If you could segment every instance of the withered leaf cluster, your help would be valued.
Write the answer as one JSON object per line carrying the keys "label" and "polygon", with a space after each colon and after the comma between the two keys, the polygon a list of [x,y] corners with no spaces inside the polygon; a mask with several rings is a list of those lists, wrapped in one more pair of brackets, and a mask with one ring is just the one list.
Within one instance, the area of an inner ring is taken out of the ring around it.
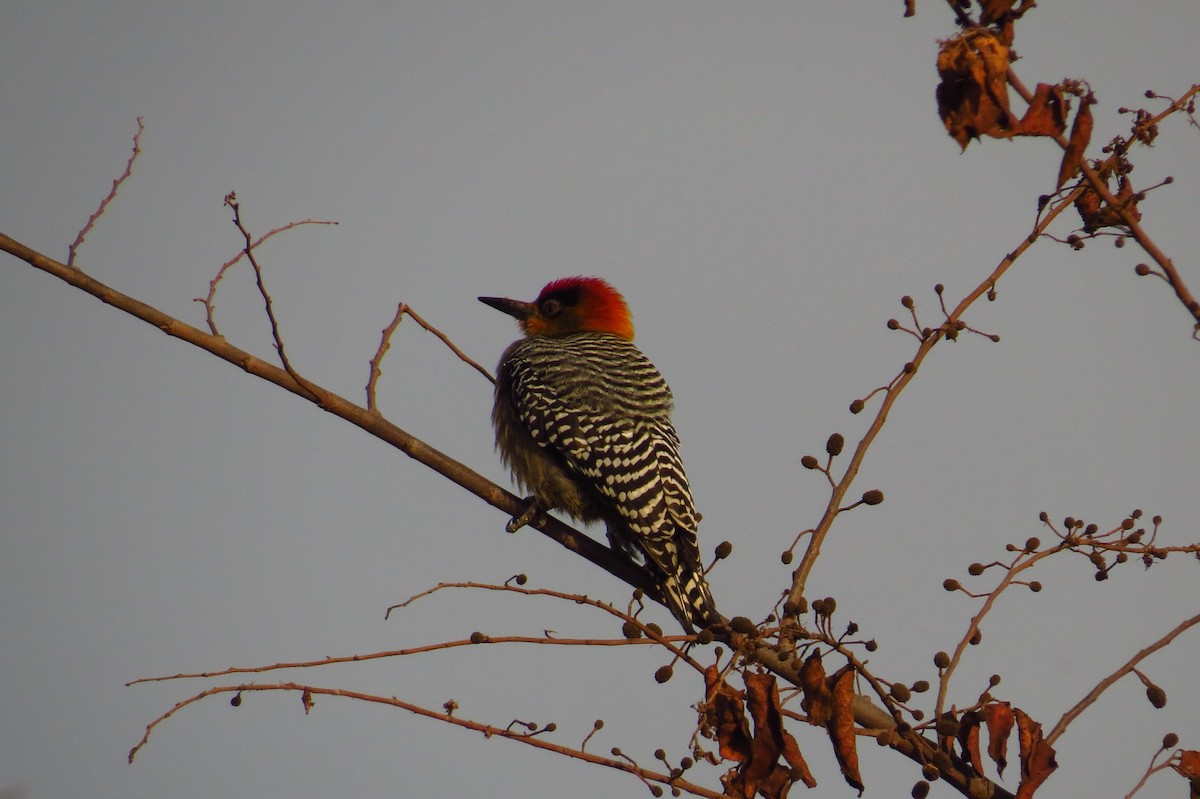
{"label": "withered leaf cluster", "polygon": [[[1034,4],[1022,1],[1019,6],[1012,0],[981,0],[980,25],[968,28],[953,38],[940,42],[937,64],[940,81],[936,93],[939,114],[948,132],[964,151],[971,140],[983,137],[1046,136],[1063,142],[1070,110],[1069,94],[1080,100],[1065,146],[1055,186],[1060,189],[1081,170],[1093,130],[1093,96],[1082,81],[1064,80],[1057,84],[1039,83],[1023,115],[1019,119],[1010,106],[1009,90],[1014,21]],[[1086,232],[1091,233],[1103,227],[1125,225],[1121,211],[1106,204],[1095,190],[1088,187],[1075,202]],[[1121,207],[1139,218],[1133,191],[1123,176],[1118,186]]]}
{"label": "withered leaf cluster", "polygon": [[965,151],[970,140],[985,135],[1001,137],[1010,135],[1014,122],[1009,106],[1007,76],[1009,49],[996,34],[985,28],[974,28],[942,43],[937,60],[937,69],[941,80],[936,91],[939,113],[948,131]]}
{"label": "withered leaf cluster", "polygon": [[[1084,232],[1091,233],[1103,227],[1126,225],[1125,221],[1118,209],[1104,202],[1097,192],[1090,187],[1083,190],[1074,203],[1081,218]],[[1141,219],[1141,213],[1137,206],[1135,194],[1128,178],[1123,175],[1118,178],[1115,196],[1120,206],[1126,209],[1136,221]]]}
{"label": "withered leaf cluster", "polygon": [[957,738],[964,758],[978,775],[983,775],[982,757],[980,743],[980,730],[985,726],[988,732],[988,755],[996,766],[1001,777],[1007,764],[1005,752],[1014,726],[1018,731],[1018,737],[1021,779],[1016,795],[1017,799],[1029,799],[1057,767],[1054,750],[1043,738],[1041,726],[1020,709],[1014,709],[1006,702],[993,702],[980,709],[964,712],[959,720]]}
{"label": "withered leaf cluster", "polygon": [[[765,799],[785,799],[793,783],[798,779],[811,789],[817,784],[803,757],[793,736],[784,729],[779,695],[775,677],[768,674],[744,673],[745,691],[737,691],[722,679],[716,665],[711,665],[705,671],[706,691],[705,713],[707,726],[714,731],[721,758],[739,764],[722,779],[727,793],[751,799],[757,794]],[[746,716],[747,707],[753,724],[753,734]]]}
{"label": "withered leaf cluster", "polygon": [[827,728],[836,758],[847,783],[862,793],[864,787],[859,769],[852,706],[854,691],[854,673],[851,665],[847,664],[830,676],[826,677],[820,653],[814,651],[805,661],[801,669],[801,682],[803,690],[802,708],[808,715],[809,723]]}
{"label": "withered leaf cluster", "polygon": [[[1008,89],[1009,45],[1003,36],[988,28],[980,27],[966,30],[954,38],[941,42],[937,62],[940,81],[936,91],[939,113],[948,132],[965,150],[969,142],[984,135],[999,138],[1018,136],[1059,136],[1065,132],[1069,105],[1063,85],[1039,84],[1024,115],[1018,118],[1011,109]],[[1090,136],[1090,111],[1087,115],[1088,130],[1078,137],[1081,151]],[[1079,163],[1077,155],[1072,163]],[[1072,141],[1077,141],[1073,130]]]}
{"label": "withered leaf cluster", "polygon": [[[715,665],[706,670],[705,724],[718,742],[721,758],[739,764],[723,778],[726,791],[733,795],[752,799],[756,794],[764,799],[785,799],[793,783],[800,781],[812,789],[816,782],[801,753],[795,739],[783,726],[783,715],[776,678],[768,674],[744,673],[745,691],[739,691],[726,684]],[[864,788],[859,769],[852,705],[854,690],[854,670],[849,664],[830,676],[826,676],[819,653],[814,653],[805,660],[801,671],[802,707],[812,725],[825,727],[845,780],[861,794]]]}

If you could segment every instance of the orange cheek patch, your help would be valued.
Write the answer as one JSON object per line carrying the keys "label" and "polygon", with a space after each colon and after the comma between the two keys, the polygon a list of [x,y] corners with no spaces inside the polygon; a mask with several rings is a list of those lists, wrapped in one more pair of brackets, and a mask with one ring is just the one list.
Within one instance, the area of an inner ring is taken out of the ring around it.
{"label": "orange cheek patch", "polygon": [[543,335],[549,332],[551,327],[549,323],[546,319],[536,316],[531,316],[520,322],[523,331],[528,335]]}

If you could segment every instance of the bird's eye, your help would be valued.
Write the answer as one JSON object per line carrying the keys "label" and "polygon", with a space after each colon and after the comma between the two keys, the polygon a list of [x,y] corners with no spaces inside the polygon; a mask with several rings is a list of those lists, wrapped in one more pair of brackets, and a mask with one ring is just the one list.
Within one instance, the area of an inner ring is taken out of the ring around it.
{"label": "bird's eye", "polygon": [[548,299],[541,304],[540,311],[541,315],[547,318],[553,318],[561,312],[562,308],[561,302],[555,299]]}

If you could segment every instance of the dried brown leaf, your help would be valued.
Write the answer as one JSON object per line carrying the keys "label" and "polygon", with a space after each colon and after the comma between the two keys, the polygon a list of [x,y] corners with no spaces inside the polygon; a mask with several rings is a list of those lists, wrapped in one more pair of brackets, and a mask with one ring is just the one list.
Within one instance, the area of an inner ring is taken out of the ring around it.
{"label": "dried brown leaf", "polygon": [[811,789],[817,785],[817,781],[805,760],[794,737],[784,729],[783,736],[784,744],[783,755],[791,770],[790,773],[793,780],[798,779]]}
{"label": "dried brown leaf", "polygon": [[1030,799],[1038,788],[1057,768],[1054,749],[1043,739],[1038,739],[1023,770],[1026,772],[1023,776],[1016,793],[1016,799]]}
{"label": "dried brown leaf", "polygon": [[1200,795],[1200,751],[1190,750],[1184,750],[1179,753],[1178,762],[1171,764],[1175,771],[1189,781],[1189,799],[1198,799]]}
{"label": "dried brown leaf", "polygon": [[1018,729],[1020,746],[1021,780],[1015,795],[1016,799],[1031,799],[1037,789],[1053,772],[1057,767],[1054,749],[1042,738],[1042,726],[1018,708],[1014,712]]}
{"label": "dried brown leaf", "polygon": [[1023,16],[1025,12],[1036,6],[1035,0],[1021,0],[1018,6],[1014,0],[980,0],[981,11],[980,18],[980,24],[989,25],[999,23],[1002,29],[1001,34],[1005,42],[1011,46],[1013,39],[1013,22]]}
{"label": "dried brown leaf", "polygon": [[[810,788],[816,786],[816,781],[803,758],[793,737],[784,729],[781,704],[776,679],[773,675],[748,673],[744,677],[749,711],[754,723],[754,735],[750,759],[743,768],[744,786],[749,793],[751,788],[767,799],[784,799],[793,782],[799,778]],[[787,760],[790,768],[779,762],[781,755]]]}
{"label": "dried brown leaf", "polygon": [[1040,82],[1026,112],[1013,131],[1014,135],[1031,136],[1049,136],[1053,137],[1063,134],[1066,129],[1066,116],[1069,109],[1061,87]]}
{"label": "dried brown leaf", "polygon": [[832,696],[828,687],[820,653],[815,651],[803,663],[799,675],[804,694],[801,705],[812,725],[825,726],[832,713]]}
{"label": "dried brown leaf", "polygon": [[1024,770],[1026,761],[1032,752],[1034,745],[1042,736],[1041,725],[1020,709],[1016,707],[1013,712],[1018,732],[1019,754],[1022,770]]}
{"label": "dried brown leaf", "polygon": [[1013,122],[1008,100],[1007,71],[1009,60],[1009,48],[1000,37],[988,29],[974,28],[941,43],[936,65],[941,79],[936,92],[939,113],[947,130],[964,150],[971,139],[986,135],[1003,138],[1012,135]]}
{"label": "dried brown leaf", "polygon": [[781,750],[779,743],[771,733],[769,719],[771,698],[770,693],[774,680],[771,675],[746,673],[745,678],[747,707],[754,722],[754,735],[752,740],[750,757],[744,762],[740,772],[746,796],[752,796],[758,791],[771,789],[786,791],[786,787],[774,782],[769,786],[764,784],[775,770]]}
{"label": "dried brown leaf", "polygon": [[827,679],[832,695],[832,714],[827,725],[835,754],[846,782],[862,794],[864,787],[859,769],[852,705],[854,693],[854,671],[852,665],[848,664]]}
{"label": "dried brown leaf", "polygon": [[1080,170],[1085,151],[1089,143],[1093,128],[1093,116],[1091,110],[1093,99],[1089,96],[1081,98],[1080,107],[1076,114],[1073,124],[1068,145],[1064,153],[1058,176],[1057,187],[1061,188],[1070,178]]}
{"label": "dried brown leaf", "polygon": [[1099,194],[1093,189],[1089,187],[1083,190],[1076,199],[1074,205],[1081,219],[1083,229],[1088,232],[1092,232],[1104,226],[1102,219],[1103,206]]}
{"label": "dried brown leaf", "polygon": [[983,775],[982,759],[980,747],[980,736],[982,717],[978,712],[972,710],[964,713],[959,721],[958,741],[963,752],[977,774]]}
{"label": "dried brown leaf", "polygon": [[745,716],[742,692],[735,690],[721,679],[718,669],[714,664],[705,669],[706,697],[704,711],[705,721],[714,731],[721,757],[727,761],[743,762],[750,756],[751,748],[749,729]]}
{"label": "dried brown leaf", "polygon": [[[1103,202],[1099,194],[1089,186],[1082,191],[1075,201],[1075,207],[1081,218],[1083,231],[1091,233],[1103,227],[1126,226],[1126,222],[1118,208]],[[1132,186],[1128,178],[1123,175],[1118,178],[1118,189],[1115,195],[1119,207],[1124,209],[1136,220],[1141,220],[1141,215]],[[1107,182],[1104,174],[1100,176]]]}
{"label": "dried brown leaf", "polygon": [[1177,763],[1172,764],[1172,768],[1182,776],[1188,779],[1195,779],[1200,778],[1200,751],[1190,750],[1184,750],[1179,753],[1179,758]]}
{"label": "dried brown leaf", "polygon": [[1015,4],[1016,0],[980,0],[979,4],[981,9],[980,14],[980,23],[985,25],[996,21],[1008,13]]}
{"label": "dried brown leaf", "polygon": [[1006,753],[1008,740],[1015,722],[1014,715],[1010,705],[1006,702],[995,702],[983,707],[983,715],[988,731],[989,742],[988,747],[989,756],[997,766],[998,774],[1002,777],[1007,764]]}
{"label": "dried brown leaf", "polygon": [[783,726],[783,713],[776,680],[771,676],[769,686],[769,703],[767,720],[770,732],[778,742],[782,755],[790,768],[789,775],[789,783],[797,779],[802,780],[809,789],[814,788],[817,782],[802,754],[795,739]]}
{"label": "dried brown leaf", "polygon": [[[1136,221],[1140,221],[1141,217],[1141,213],[1137,207],[1137,201],[1130,181],[1124,174],[1118,178],[1118,191],[1115,198],[1122,207],[1126,208]],[[1124,224],[1124,220],[1113,209],[1119,221],[1111,224]]]}

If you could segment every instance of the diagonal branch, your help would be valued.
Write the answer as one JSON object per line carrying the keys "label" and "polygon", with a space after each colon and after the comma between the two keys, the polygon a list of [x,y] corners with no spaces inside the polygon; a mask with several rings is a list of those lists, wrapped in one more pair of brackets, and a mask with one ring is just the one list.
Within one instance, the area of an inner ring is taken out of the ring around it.
{"label": "diagonal branch", "polygon": [[1006,568],[1004,575],[996,586],[989,592],[980,608],[971,619],[966,630],[956,646],[948,665],[941,669],[933,718],[942,718],[951,680],[970,642],[979,631],[981,623],[991,610],[998,599],[1014,582],[1019,574],[1032,567],[1037,563],[1062,549],[1055,547],[1038,552],[1022,551]]}
{"label": "diagonal branch", "polygon": [[[78,269],[66,266],[0,232],[0,249],[37,268],[159,329],[168,335],[186,342],[311,402],[382,440],[511,516],[518,516],[526,509],[523,501],[463,464],[427,444],[384,418],[316,384],[306,381],[302,384],[285,370],[264,361],[228,343],[224,338],[207,333],[106,285]],[[631,586],[642,589],[650,596],[657,598],[656,590],[646,571],[626,558],[562,522],[545,514],[540,514],[528,525]]]}
{"label": "diagonal branch", "polygon": [[[851,704],[855,722],[867,730],[897,730],[897,736],[888,743],[889,747],[919,765],[938,763],[937,772],[941,781],[969,799],[1013,799],[1013,795],[997,784],[976,774],[966,765],[951,756],[947,762],[946,755],[937,745],[910,728],[901,734],[892,716],[863,695],[855,695]],[[755,661],[768,670],[798,687],[802,685],[799,673],[800,664],[793,658],[784,659],[770,646],[760,645],[753,650]]]}
{"label": "diagonal branch", "polygon": [[1140,650],[1128,661],[1110,675],[1102,680],[1082,699],[1063,715],[1045,739],[1051,745],[1063,734],[1068,726],[1085,710],[1090,706],[1113,684],[1134,670],[1137,664],[1146,657],[1171,643],[1178,636],[1191,627],[1200,623],[1200,613],[1185,620],[1157,641]]}
{"label": "diagonal branch", "polygon": [[[1136,242],[1162,270],[1162,274],[1180,301],[1200,327],[1200,304],[1191,292],[1170,257],[1166,255],[1143,228],[1138,217],[1128,205],[1113,195],[1106,181],[1101,175],[1118,162],[1124,153],[1134,143],[1132,138],[1123,148],[1118,148],[1106,159],[1094,167],[1082,156],[1079,164],[1087,184],[1100,198],[1104,204],[1116,211]],[[1143,128],[1153,127],[1187,106],[1200,91],[1200,83],[1193,85],[1165,109],[1142,123]],[[1007,73],[1008,81],[1027,103],[1032,101],[1033,96],[1010,67]],[[1065,150],[1069,147],[1069,140],[1060,133],[1054,140]]]}
{"label": "diagonal branch", "polygon": [[277,318],[274,309],[273,301],[265,286],[262,269],[254,253],[253,239],[241,218],[240,205],[234,192],[230,192],[225,198],[225,205],[233,210],[233,221],[244,239],[243,251],[253,270],[260,295],[263,299],[266,313],[269,321],[272,335],[280,361],[288,375],[308,394],[308,398],[320,405],[318,398],[310,387],[310,383],[296,371],[288,358]]}
{"label": "diagonal branch", "polygon": [[113,181],[112,188],[89,218],[84,226],[78,233],[75,240],[68,248],[67,266],[74,267],[77,251],[82,245],[86,236],[105,212],[110,202],[115,198],[119,188],[131,175],[134,162],[140,154],[140,141],[144,128],[143,117],[136,117],[137,129],[133,137],[132,151],[123,173]]}
{"label": "diagonal branch", "polygon": [[1032,232],[1026,235],[1014,250],[1004,256],[994,270],[947,315],[946,321],[921,342],[913,359],[907,364],[898,378],[887,388],[876,416],[858,444],[845,471],[833,489],[824,514],[810,535],[807,549],[793,575],[788,601],[797,604],[803,596],[808,577],[820,553],[821,547],[843,505],[847,493],[856,477],[868,450],[881,430],[893,405],[914,377],[925,358],[932,349],[957,322],[971,305],[994,288],[998,281],[1058,215],[1071,205],[1083,188],[1077,187],[1056,203],[1037,223]]}

